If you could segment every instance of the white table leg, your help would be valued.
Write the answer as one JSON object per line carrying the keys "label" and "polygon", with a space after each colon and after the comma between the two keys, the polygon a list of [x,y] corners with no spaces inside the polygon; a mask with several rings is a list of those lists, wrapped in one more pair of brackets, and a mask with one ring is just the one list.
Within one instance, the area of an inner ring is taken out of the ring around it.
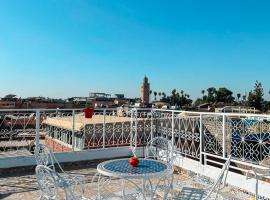
{"label": "white table leg", "polygon": [[126,180],[122,179],[122,194],[123,200],[127,199],[126,198],[125,191],[125,181]]}

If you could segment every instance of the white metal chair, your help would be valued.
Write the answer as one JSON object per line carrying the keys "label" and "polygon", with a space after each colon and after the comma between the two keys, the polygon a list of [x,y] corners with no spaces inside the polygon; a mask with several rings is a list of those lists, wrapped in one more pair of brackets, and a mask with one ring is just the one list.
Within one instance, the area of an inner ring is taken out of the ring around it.
{"label": "white metal chair", "polygon": [[121,193],[123,185],[123,182],[121,183],[122,180],[118,179],[112,180],[112,178],[107,176],[105,176],[100,173],[96,173],[92,179],[91,184],[95,184],[91,186],[94,188],[95,188],[95,193],[97,194],[93,197],[97,200],[118,200],[123,199],[123,194]]}
{"label": "white metal chair", "polygon": [[262,167],[254,168],[254,166],[251,170],[247,171],[246,176],[247,179],[254,178],[256,179],[255,192],[255,199],[258,200],[259,198],[258,190],[259,184],[259,179],[264,178],[270,178],[270,161],[268,156],[267,161],[268,167]]}
{"label": "white metal chair", "polygon": [[[83,196],[84,190],[83,192],[82,183],[78,181],[74,184],[71,185],[70,182],[63,177],[59,174],[50,168],[46,166],[42,165],[38,165],[36,168],[36,175],[38,184],[42,193],[40,197],[41,200],[58,200],[60,195],[59,194],[59,189],[63,189],[64,190],[65,200],[89,200]],[[75,186],[79,186],[79,190],[75,192]]]}
{"label": "white metal chair", "polygon": [[214,184],[209,187],[201,189],[199,188],[193,188],[189,186],[187,187],[183,187],[181,191],[176,195],[173,196],[172,199],[175,200],[181,199],[186,200],[207,200],[211,199],[215,200],[219,198],[218,197],[221,189],[222,190],[226,185],[227,175],[228,175],[231,158],[231,156],[229,156],[222,169],[218,177],[214,183]]}
{"label": "white metal chair", "polygon": [[[42,144],[38,144],[35,148],[35,151],[34,151],[37,164],[38,165],[42,165],[46,166],[50,168],[55,172],[58,170],[55,168],[58,168],[61,174],[62,172],[62,175],[60,175],[70,182],[70,184],[76,184],[78,181],[82,183],[82,185],[84,191],[85,178],[83,175],[75,174],[69,174],[64,171],[60,164],[57,160],[55,156],[46,146]],[[57,180],[58,176],[57,178],[56,176],[56,182]]]}
{"label": "white metal chair", "polygon": [[[174,159],[173,152],[173,148],[171,142],[165,138],[161,137],[155,137],[147,144],[145,156],[146,159],[156,159],[164,161],[168,163],[172,166],[173,164]],[[173,175],[171,176],[162,178],[160,183],[158,187],[158,191],[168,193],[163,196],[167,196],[169,191],[173,188]]]}
{"label": "white metal chair", "polygon": [[149,142],[147,144],[145,156],[145,158],[149,158],[162,160],[172,165],[173,163],[173,150],[171,142],[165,138],[161,137],[155,137]]}

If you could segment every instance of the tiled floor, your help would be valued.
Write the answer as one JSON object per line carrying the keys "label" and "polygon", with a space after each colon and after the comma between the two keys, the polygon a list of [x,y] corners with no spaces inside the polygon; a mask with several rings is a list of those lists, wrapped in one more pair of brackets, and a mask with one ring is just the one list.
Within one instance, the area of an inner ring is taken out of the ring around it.
{"label": "tiled floor", "polygon": [[[39,199],[40,193],[35,174],[33,173],[19,173],[21,174],[16,174],[5,176],[0,177],[0,199],[9,200],[24,200]],[[86,177],[86,192],[85,197],[93,197],[97,192],[96,183],[91,183],[92,179],[96,172],[96,163],[92,163],[82,167],[75,166],[65,169],[67,173],[81,174]],[[174,176],[175,187],[178,188],[186,184],[193,187],[201,188],[203,186],[191,180],[190,176],[183,173],[178,173],[176,172]],[[223,195],[228,197],[224,199],[250,199],[252,197],[234,188],[227,187],[223,193]],[[106,191],[121,194],[121,181],[117,180],[113,180],[107,187],[106,185]],[[132,191],[132,187],[130,184],[126,192]],[[177,191],[174,192],[177,193]]]}

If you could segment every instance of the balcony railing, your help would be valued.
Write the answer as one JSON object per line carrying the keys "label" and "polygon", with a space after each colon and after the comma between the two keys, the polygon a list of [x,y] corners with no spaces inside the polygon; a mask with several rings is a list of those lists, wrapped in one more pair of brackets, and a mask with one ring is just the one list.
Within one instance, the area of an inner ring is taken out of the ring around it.
{"label": "balcony railing", "polygon": [[172,143],[174,148],[173,155],[179,157],[191,159],[201,165],[208,164],[215,166],[221,163],[220,158],[225,158],[229,155],[232,155],[233,161],[232,169],[237,173],[243,174],[252,167],[256,167],[263,168],[264,164],[269,166],[270,154],[270,122],[265,119],[270,119],[270,115],[243,114],[241,113],[209,113],[154,109],[132,109],[128,110],[118,109],[96,109],[92,119],[88,119],[84,117],[84,113],[79,109],[48,109],[26,110],[15,110],[7,109],[5,110],[0,110],[0,158],[24,156],[31,156],[34,150],[35,144],[40,143],[46,144],[53,152],[77,152],[86,150],[124,147],[126,146],[135,152],[137,148],[143,147],[153,138],[158,136],[167,138]]}
{"label": "balcony railing", "polygon": [[266,115],[239,114],[217,113],[208,113],[177,111],[150,109],[141,109],[125,111],[118,109],[99,109],[95,110],[93,118],[89,119],[85,118],[82,110],[55,109],[53,110],[6,110],[0,110],[0,154],[4,154],[7,152],[16,156],[16,152],[29,151],[30,153],[35,143],[41,142],[47,144],[52,150],[57,152],[68,151],[78,151],[88,149],[104,148],[126,146],[143,146],[152,138],[158,136],[165,137],[171,141],[176,152],[202,161],[204,155],[212,155],[224,157],[230,154],[237,160],[250,163],[257,165],[263,164],[269,158],[270,152],[270,123],[264,120],[270,116]]}

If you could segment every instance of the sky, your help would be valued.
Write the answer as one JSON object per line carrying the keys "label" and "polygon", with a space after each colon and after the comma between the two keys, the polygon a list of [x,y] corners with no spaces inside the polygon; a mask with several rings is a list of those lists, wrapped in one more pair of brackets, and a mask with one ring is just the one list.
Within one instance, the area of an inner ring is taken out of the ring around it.
{"label": "sky", "polygon": [[62,98],[73,96],[88,96],[89,92],[123,93],[128,97],[138,97],[140,93],[140,83],[147,74],[153,91],[171,93],[172,89],[184,90],[194,99],[201,95],[201,90],[210,87],[226,87],[232,90],[235,95],[239,93],[244,94],[252,89],[256,80],[262,82],[266,99],[269,99],[270,79],[270,1],[246,0],[146,0],[45,0],[0,0],[0,98],[11,92],[21,97],[34,96],[40,96]]}

